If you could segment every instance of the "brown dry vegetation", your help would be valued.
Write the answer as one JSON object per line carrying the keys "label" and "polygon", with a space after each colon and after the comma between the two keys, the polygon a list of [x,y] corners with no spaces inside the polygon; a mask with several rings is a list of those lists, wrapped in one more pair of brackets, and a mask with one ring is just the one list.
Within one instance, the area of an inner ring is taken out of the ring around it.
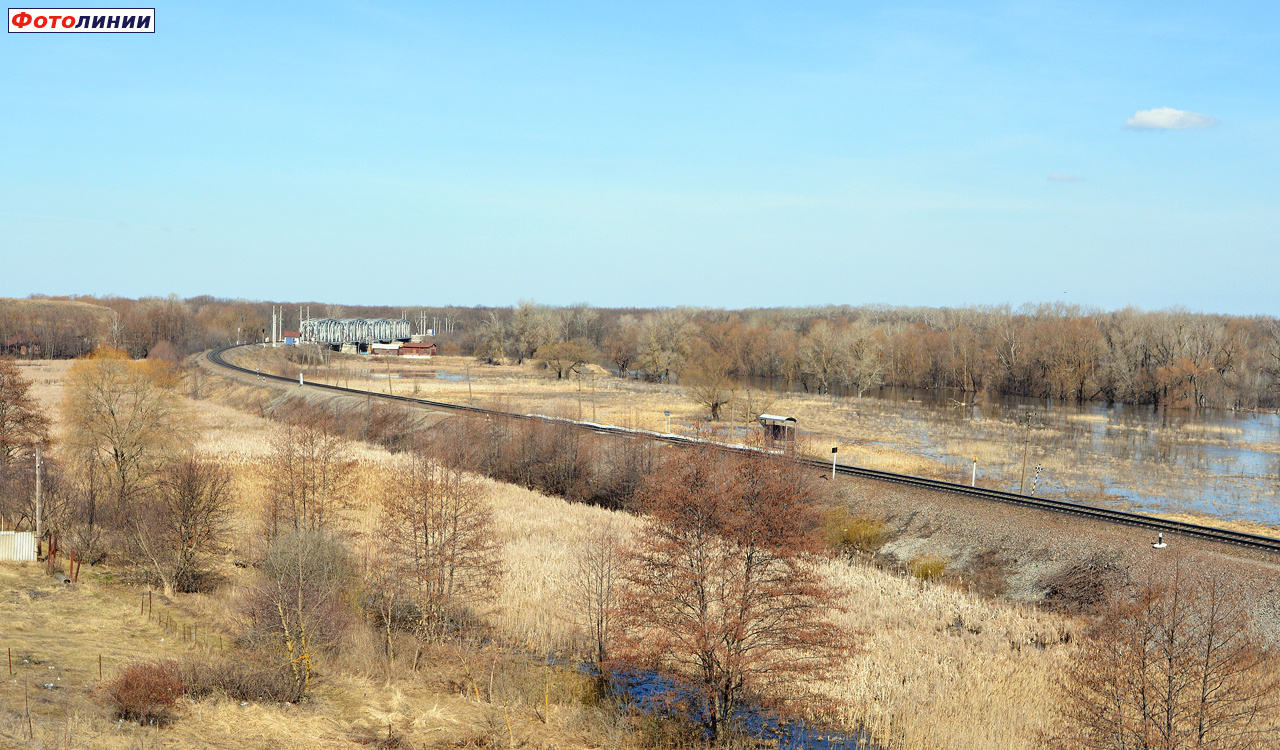
{"label": "brown dry vegetation", "polygon": [[[297,706],[235,702],[213,697],[183,699],[175,722],[165,729],[118,726],[97,694],[97,654],[103,654],[106,680],[127,663],[213,649],[217,634],[228,649],[241,589],[234,586],[216,594],[183,595],[156,608],[180,622],[200,625],[198,646],[136,614],[137,589],[114,583],[109,567],[90,569],[75,588],[59,588],[33,566],[4,569],[1,617],[8,646],[27,660],[0,694],[7,709],[0,724],[6,744],[22,747],[128,747],[159,742],[171,747],[352,747],[393,734],[414,746],[527,744],[546,747],[620,747],[638,741],[602,711],[581,701],[588,691],[581,678],[520,655],[570,654],[589,645],[570,611],[578,549],[607,523],[624,537],[636,530],[636,518],[481,479],[503,550],[504,577],[491,607],[482,614],[501,639],[491,646],[459,644],[434,647],[388,664],[372,632],[356,631],[320,668],[312,700]],[[1050,677],[1071,657],[1068,636],[1076,626],[1062,616],[990,601],[948,585],[905,578],[858,563],[830,562],[821,571],[848,592],[842,623],[857,633],[866,650],[815,684],[835,700],[844,723],[866,726],[876,737],[904,748],[1033,748],[1054,695]],[[197,451],[231,470],[238,504],[225,572],[234,582],[246,574],[229,563],[258,555],[257,507],[266,485],[262,469],[282,426],[225,404],[244,404],[252,412],[265,411],[279,393],[207,375],[191,405],[205,427]],[[383,478],[405,461],[381,448],[357,443],[349,446],[355,461],[353,502],[342,518],[359,558],[372,552]],[[44,690],[35,666],[63,679],[61,689]],[[56,384],[36,381],[43,400],[57,401]],[[33,697],[29,725],[22,704],[24,692]],[[415,656],[421,671],[409,669]]]}

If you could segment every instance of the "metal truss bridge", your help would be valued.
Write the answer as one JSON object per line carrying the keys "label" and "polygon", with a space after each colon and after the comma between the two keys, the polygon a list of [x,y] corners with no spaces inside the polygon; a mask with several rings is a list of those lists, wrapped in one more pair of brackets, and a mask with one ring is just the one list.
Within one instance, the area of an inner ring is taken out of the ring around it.
{"label": "metal truss bridge", "polygon": [[403,319],[344,319],[340,320],[324,318],[303,320],[300,329],[301,340],[329,344],[368,343],[388,343],[398,340],[408,340],[410,336],[410,322]]}

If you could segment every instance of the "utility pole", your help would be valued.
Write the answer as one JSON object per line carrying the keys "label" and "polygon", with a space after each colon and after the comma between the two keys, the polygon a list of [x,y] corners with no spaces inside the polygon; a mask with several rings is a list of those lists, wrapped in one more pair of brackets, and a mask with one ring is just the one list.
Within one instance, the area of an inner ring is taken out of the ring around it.
{"label": "utility pole", "polygon": [[38,558],[39,547],[43,529],[42,528],[42,465],[41,450],[39,444],[35,448],[35,544]]}
{"label": "utility pole", "polygon": [[1027,430],[1024,445],[1024,458],[1022,463],[1022,467],[1019,494],[1023,493],[1025,484],[1027,459],[1029,449],[1031,424],[1028,419]]}

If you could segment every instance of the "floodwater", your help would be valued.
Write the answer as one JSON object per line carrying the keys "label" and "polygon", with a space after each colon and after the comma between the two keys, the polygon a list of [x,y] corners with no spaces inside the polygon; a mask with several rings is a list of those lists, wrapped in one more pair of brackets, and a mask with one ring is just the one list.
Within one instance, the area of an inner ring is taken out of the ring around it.
{"label": "floodwater", "polygon": [[[802,719],[782,719],[755,706],[748,706],[737,712],[736,717],[747,734],[778,750],[879,750],[866,733],[859,731],[842,733],[810,725]],[[668,677],[654,672],[641,670],[632,672],[615,672],[610,681],[615,693],[624,698],[629,709],[640,713],[661,716],[671,716],[702,721],[705,715],[705,708],[696,697],[696,692]],[[587,672],[594,673],[589,666]]]}
{"label": "floodwater", "polygon": [[[1229,519],[1280,525],[1280,416],[1274,413],[1176,409],[1160,406],[1072,402],[970,393],[947,389],[932,391],[883,387],[865,393],[861,399],[872,399],[879,410],[895,415],[924,454],[962,467],[969,459],[945,455],[946,440],[962,433],[976,439],[1020,443],[1030,435],[1033,467],[1037,456],[1053,455],[1044,465],[1058,467],[1037,477],[1029,466],[1025,490],[1030,491],[1034,481],[1038,494],[1077,499],[1085,493],[1093,503],[1103,495],[1114,498],[1109,504],[1141,511],[1199,512]],[[1019,470],[1010,481],[993,479],[983,484],[1017,492],[1023,480]],[[835,402],[858,402],[855,396],[836,395]],[[767,382],[752,384],[780,391],[788,389]],[[1089,493],[1080,492],[1080,484],[1089,484]]]}

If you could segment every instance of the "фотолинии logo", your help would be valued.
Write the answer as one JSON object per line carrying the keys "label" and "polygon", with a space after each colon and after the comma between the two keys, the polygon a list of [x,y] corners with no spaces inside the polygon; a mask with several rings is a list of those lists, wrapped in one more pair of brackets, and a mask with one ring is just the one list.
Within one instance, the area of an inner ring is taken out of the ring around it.
{"label": "\u0444\u043e\u0442\u043e\u043b\u0438\u043d\u0438\u0438 logo", "polygon": [[154,33],[155,8],[8,8],[8,33]]}

